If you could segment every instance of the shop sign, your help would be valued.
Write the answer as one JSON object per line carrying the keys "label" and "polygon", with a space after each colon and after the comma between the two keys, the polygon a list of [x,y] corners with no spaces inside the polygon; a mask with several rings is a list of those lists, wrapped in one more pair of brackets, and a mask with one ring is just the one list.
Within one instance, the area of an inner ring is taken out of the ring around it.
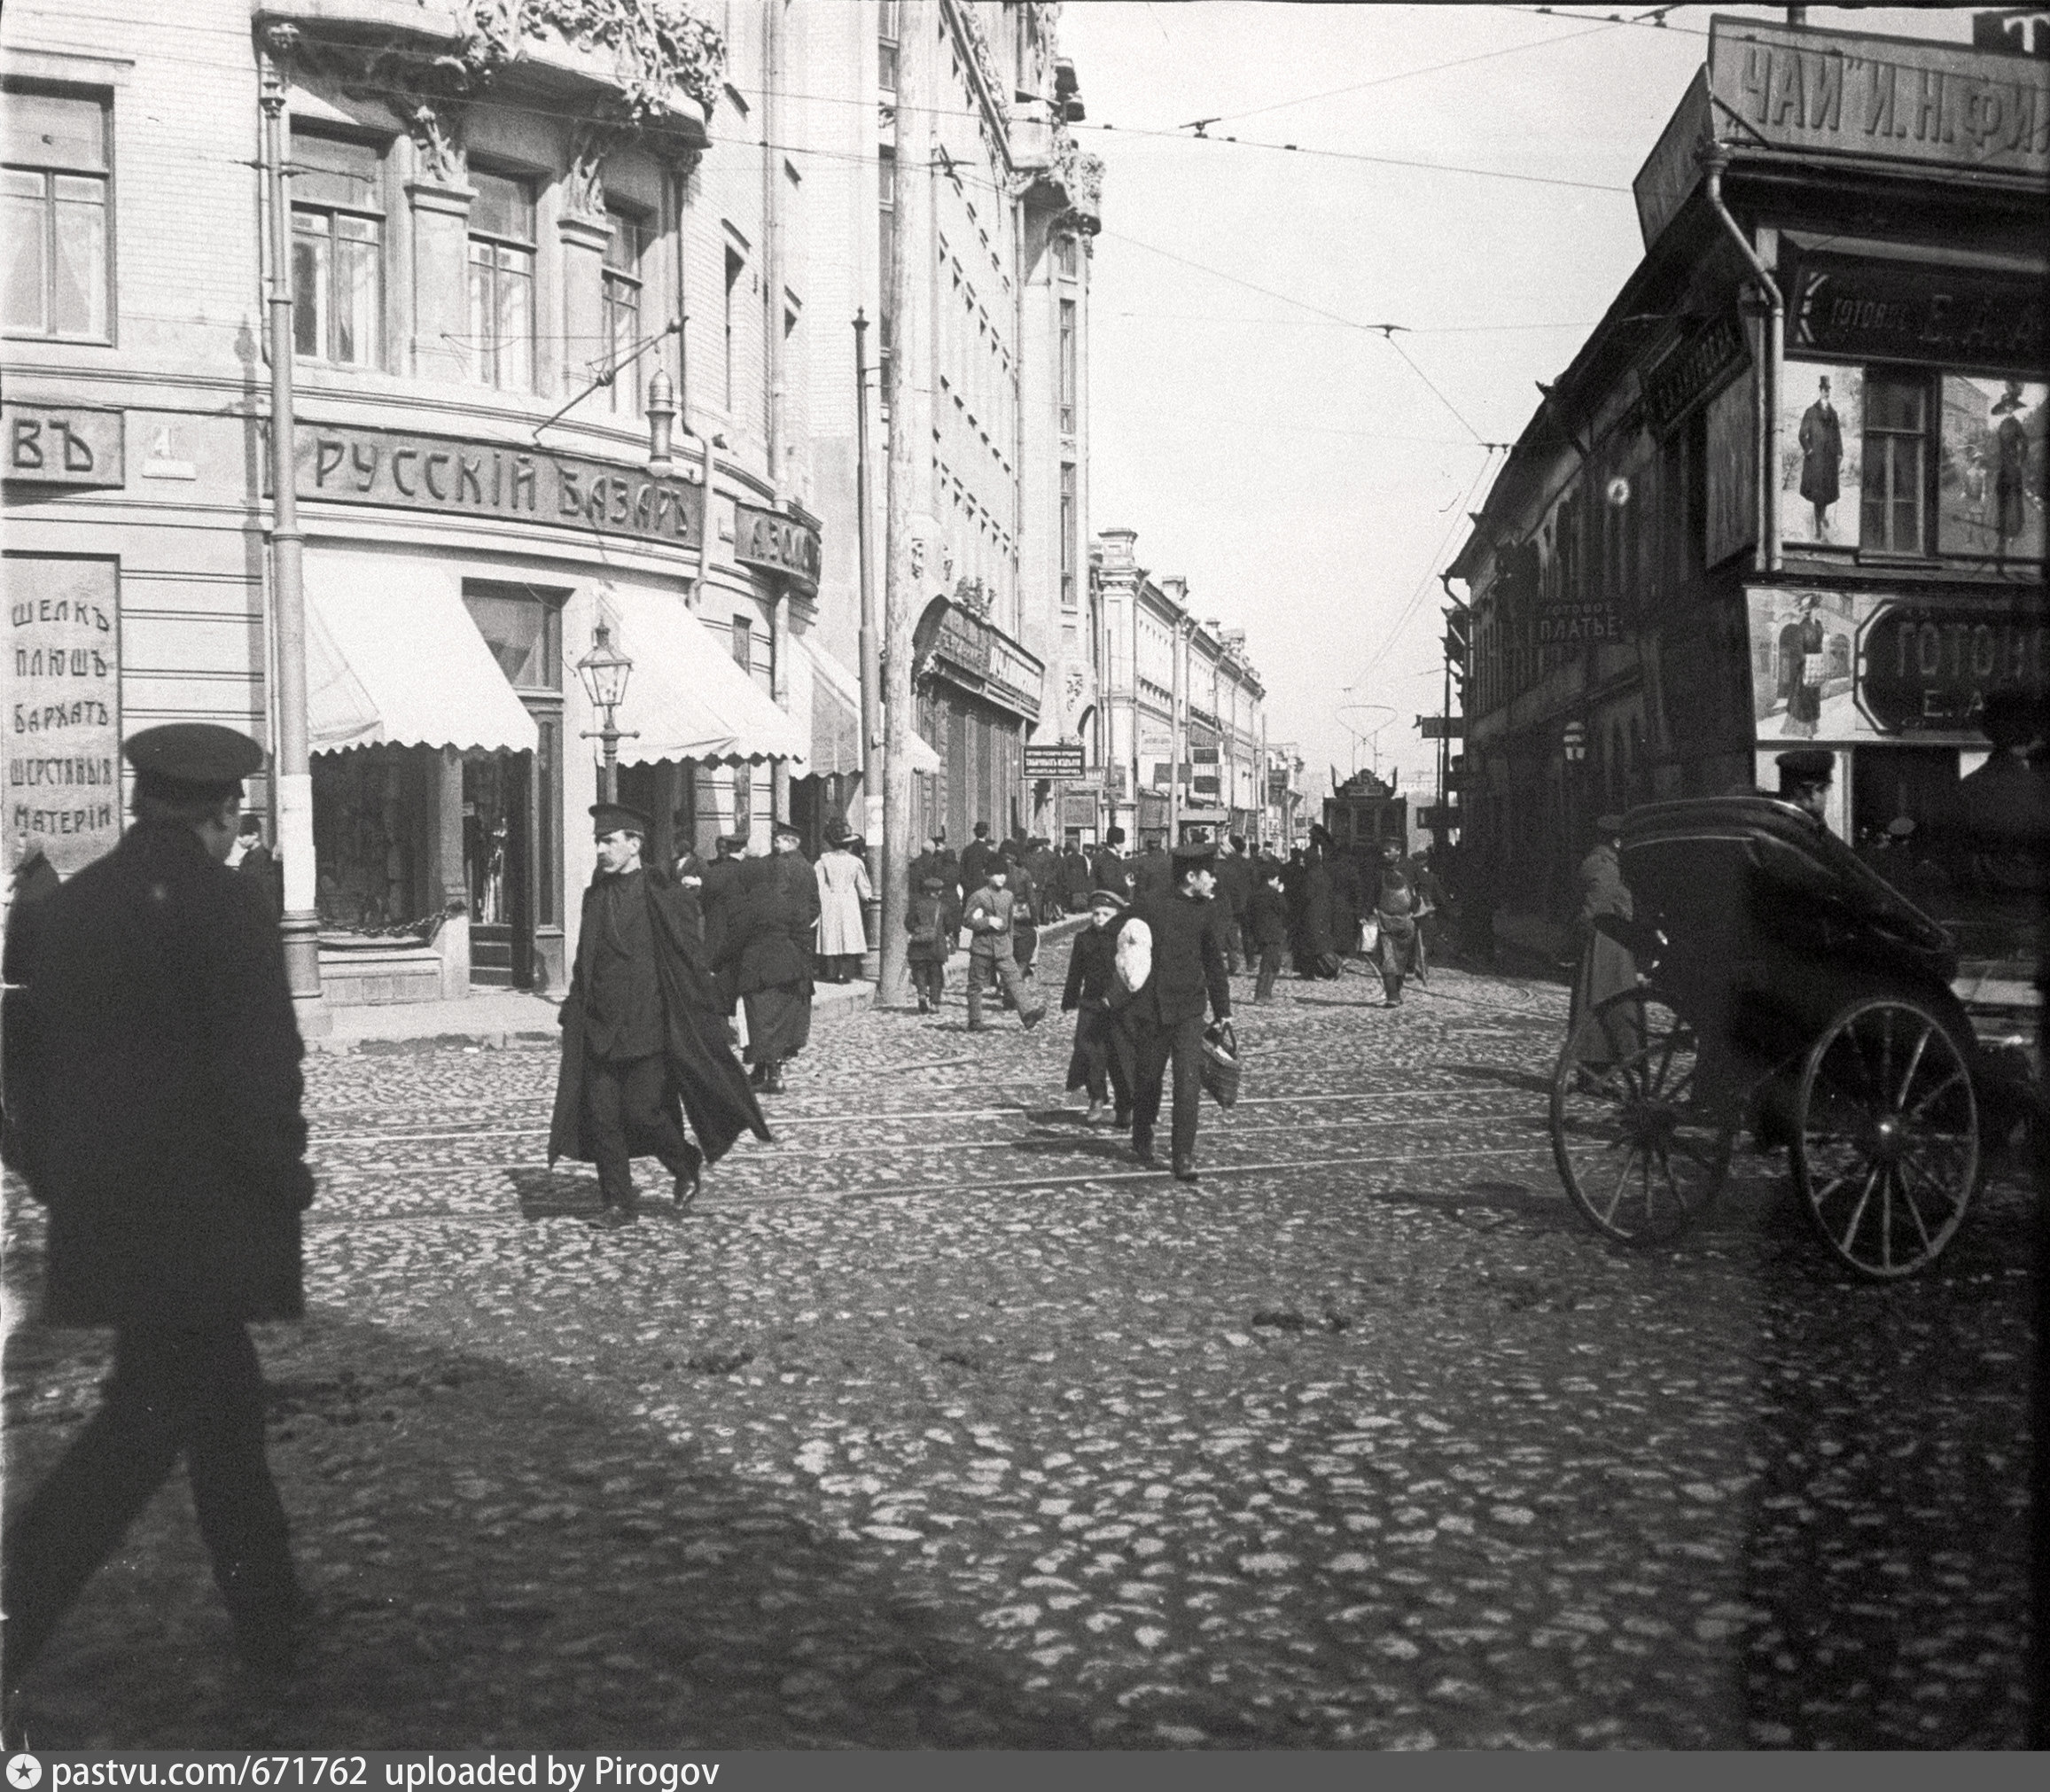
{"label": "shop sign", "polygon": [[1825,255],[1803,255],[1789,283],[1788,329],[1789,351],[1857,362],[1890,360],[1940,363],[1952,368],[2032,369],[2044,365],[2050,346],[2045,329],[2050,308],[2041,280],[1987,271],[1871,261]]}
{"label": "shop sign", "polygon": [[1649,250],[1699,185],[1703,172],[1701,151],[1712,138],[1712,113],[1708,94],[1705,68],[1697,70],[1680,103],[1632,184],[1644,245]]}
{"label": "shop sign", "polygon": [[1084,747],[1079,743],[1063,744],[1026,744],[1023,748],[1025,777],[1028,780],[1071,780],[1083,777],[1086,769]]}
{"label": "shop sign", "polygon": [[1581,645],[1592,643],[1620,643],[1626,638],[1618,604],[1612,599],[1586,599],[1539,603],[1536,616],[1538,645]]}
{"label": "shop sign", "polygon": [[302,499],[365,504],[554,526],[610,536],[701,548],[704,503],[702,487],[677,479],[654,479],[644,469],[495,442],[353,427],[300,425],[295,438],[298,494]]}
{"label": "shop sign", "polygon": [[1043,690],[1043,668],[1003,638],[991,625],[949,602],[942,613],[932,639],[931,654],[965,677],[970,687],[1036,722]]}
{"label": "shop sign", "polygon": [[809,590],[816,590],[821,569],[820,531],[814,526],[785,514],[743,503],[736,503],[735,558],[743,564],[784,575]]}
{"label": "shop sign", "polygon": [[1645,418],[1656,432],[1663,434],[1697,404],[1722,386],[1749,362],[1749,351],[1742,331],[1734,318],[1719,314],[1678,342],[1641,377]]}
{"label": "shop sign", "polygon": [[123,412],[9,402],[0,406],[0,438],[4,440],[4,481],[9,485],[52,485],[76,487],[120,487],[124,484]]}
{"label": "shop sign", "polygon": [[113,848],[121,834],[119,604],[113,561],[10,555],[5,562],[8,637],[5,645],[6,793],[9,831],[40,842],[53,867],[67,875]]}
{"label": "shop sign", "polygon": [[1782,588],[1748,590],[1753,712],[1758,745],[1781,748],[1803,740],[1847,744],[1911,737],[1928,744],[1984,747],[1980,721],[1988,696],[2000,690],[2019,690],[2038,697],[2050,691],[2050,626],[2038,604],[1949,598],[1903,599],[1883,594]]}
{"label": "shop sign", "polygon": [[1859,654],[1859,705],[1881,733],[1891,735],[1977,731],[1987,697],[1995,690],[2018,689],[2038,696],[2050,688],[2050,624],[2040,616],[1964,614],[1953,606],[1887,603],[1879,606],[1863,631]]}
{"label": "shop sign", "polygon": [[1755,19],[1712,19],[1708,62],[1710,92],[1722,117],[1736,121],[1738,129],[1722,133],[1774,150],[1846,154],[2045,178],[2050,175],[2050,66],[2037,58],[1945,44],[1785,27]]}

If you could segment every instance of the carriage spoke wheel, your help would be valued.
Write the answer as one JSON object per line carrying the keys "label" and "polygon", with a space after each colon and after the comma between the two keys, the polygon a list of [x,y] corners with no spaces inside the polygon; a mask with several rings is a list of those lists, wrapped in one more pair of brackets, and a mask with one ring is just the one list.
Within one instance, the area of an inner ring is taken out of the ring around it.
{"label": "carriage spoke wheel", "polygon": [[1798,1087],[1797,1143],[1792,1154],[1797,1186],[1816,1227],[1835,1254],[1859,1274],[1877,1279],[1897,1279],[1925,1267],[1942,1252],[1961,1221],[1976,1182],[1981,1151],[1978,1107],[1964,1050],[1934,1014],[1911,1001],[1874,997],[1853,1001],[1838,1013],[1808,1054]]}
{"label": "carriage spoke wheel", "polygon": [[1555,1160],[1569,1198],[1594,1228],[1617,1242],[1633,1244],[1671,1239],[1685,1230],[1713,1200],[1728,1172],[1734,1126],[1707,1100],[1701,1084],[1698,1038],[1694,1028],[1658,998],[1640,988],[1609,997],[1582,1018],[1563,1050],[1553,1081],[1550,1114]]}

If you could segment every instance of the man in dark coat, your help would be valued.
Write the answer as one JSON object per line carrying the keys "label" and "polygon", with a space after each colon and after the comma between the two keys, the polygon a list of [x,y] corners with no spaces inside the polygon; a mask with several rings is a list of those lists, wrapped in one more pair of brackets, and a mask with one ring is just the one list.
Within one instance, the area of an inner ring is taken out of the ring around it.
{"label": "man in dark coat", "polygon": [[973,825],[973,838],[961,855],[960,866],[961,885],[964,897],[981,888],[987,880],[988,872],[998,858],[997,849],[990,843],[988,823],[978,821]]}
{"label": "man in dark coat", "polygon": [[1568,1038],[1584,1017],[1610,996],[1634,988],[1636,980],[1635,959],[1627,947],[1598,928],[1603,918],[1628,921],[1634,917],[1633,898],[1622,876],[1619,856],[1624,818],[1618,814],[1605,814],[1595,820],[1596,841],[1578,869],[1582,898],[1578,919],[1581,954],[1571,997]]}
{"label": "man in dark coat", "polygon": [[1331,930],[1333,949],[1341,960],[1356,953],[1361,936],[1361,923],[1374,907],[1368,878],[1362,877],[1360,867],[1351,853],[1339,853],[1326,847],[1331,896]]}
{"label": "man in dark coat", "polygon": [[[1158,841],[1133,861],[1131,867],[1134,902],[1171,894],[1176,886],[1176,876],[1174,861],[1164,839]],[[1205,844],[1205,853],[1213,851]]]}
{"label": "man in dark coat", "polygon": [[776,825],[772,857],[749,860],[737,890],[733,923],[724,941],[732,982],[745,1007],[749,1041],[746,1052],[754,1087],[767,1093],[783,1094],[782,1064],[808,1044],[812,1009],[815,932],[821,908],[815,871],[799,849],[801,839],[793,827]]}
{"label": "man in dark coat", "polygon": [[721,969],[726,962],[726,939],[733,920],[736,901],[744,866],[744,838],[737,834],[720,836],[716,840],[714,861],[703,866],[701,886],[698,894],[705,961],[713,968],[724,1013],[731,1016],[738,998],[729,978]]}
{"label": "man in dark coat", "polygon": [[1167,895],[1144,898],[1134,905],[1133,914],[1146,922],[1151,934],[1151,974],[1122,1010],[1121,1022],[1132,1044],[1134,1070],[1133,1143],[1138,1160],[1150,1166],[1165,1071],[1173,1064],[1172,1169],[1179,1180],[1196,1180],[1194,1155],[1199,1109],[1205,1002],[1220,1022],[1231,1017],[1231,1004],[1214,890],[1213,848],[1206,842],[1180,847],[1174,855],[1179,885]]}
{"label": "man in dark coat", "polygon": [[1831,381],[1826,373],[1818,378],[1818,397],[1804,413],[1797,430],[1797,443],[1803,457],[1798,493],[1812,508],[1813,540],[1822,543],[1832,540],[1828,510],[1839,499],[1843,440],[1841,422],[1831,401]]}
{"label": "man in dark coat", "polygon": [[[0,977],[9,986],[25,986],[41,903],[59,888],[61,881],[40,842],[25,832],[19,832],[6,918],[4,949],[0,954]],[[26,993],[19,1003],[12,996],[0,994],[0,1161],[18,1168],[13,1117],[18,1103],[8,1068],[15,1055],[14,1038],[25,1018]]]}
{"label": "man in dark coat", "polygon": [[942,884],[941,892],[951,917],[951,930],[947,936],[949,952],[958,940],[961,910],[965,897],[961,884],[961,866],[957,856],[947,845],[945,826],[936,826],[925,851],[913,859],[908,870],[909,889],[915,898],[924,891],[929,879],[938,877]]}
{"label": "man in dark coat", "polygon": [[1056,921],[1062,912],[1058,885],[1061,861],[1046,838],[1035,836],[1028,843],[1023,867],[1032,880],[1036,898],[1033,917],[1042,923]]}
{"label": "man in dark coat", "polygon": [[[1243,837],[1232,836],[1219,853],[1216,862],[1217,900],[1223,904],[1228,971],[1235,976],[1239,971],[1245,916],[1255,884]],[[1246,969],[1253,968],[1249,955]]]}
{"label": "man in dark coat", "polygon": [[1077,843],[1069,846],[1062,855],[1062,895],[1066,913],[1076,914],[1087,911],[1091,907],[1092,875],[1091,862]]}
{"label": "man in dark coat", "polygon": [[[767,1140],[768,1131],[725,1037],[721,1012],[686,900],[674,881],[640,859],[648,823],[636,811],[602,802],[591,809],[599,869],[584,895],[576,959],[560,1016],[564,1048],[550,1134],[550,1162],[564,1156],[596,1164],[601,1188],[600,1227],[611,1230],[634,1222],[636,1206],[630,1159],[635,1155],[657,1156],[673,1177],[674,1212],[682,1215],[698,1194],[703,1162],[718,1160],[744,1129]],[[682,1131],[686,1112],[703,1145],[694,1147]]]}
{"label": "man in dark coat", "polygon": [[1129,1036],[1118,1023],[1118,1013],[1129,997],[1115,974],[1116,941],[1126,911],[1118,892],[1099,890],[1089,896],[1091,923],[1075,936],[1061,1009],[1077,1013],[1076,1033],[1065,1084],[1069,1091],[1087,1087],[1089,1100],[1084,1124],[1095,1125],[1103,1120],[1106,1095],[1114,1095],[1113,1122],[1121,1128],[1130,1124],[1133,1102]]}
{"label": "man in dark coat", "polygon": [[1337,978],[1342,972],[1337,896],[1329,854],[1334,850],[1329,834],[1319,825],[1312,830],[1312,843],[1304,861],[1300,886],[1300,917],[1296,962],[1298,974],[1305,978]]}
{"label": "man in dark coat", "polygon": [[1249,964],[1258,964],[1255,1003],[1271,1003],[1288,937],[1287,903],[1282,886],[1283,868],[1274,860],[1262,860],[1256,869],[1259,879],[1249,902],[1245,928]]}
{"label": "man in dark coat", "polygon": [[282,868],[269,848],[263,843],[261,820],[252,813],[240,818],[236,850],[230,854],[234,869],[241,875],[256,882],[271,901],[275,913],[283,914]]}
{"label": "man in dark coat", "polygon": [[262,766],[262,749],[231,728],[185,722],[142,731],[123,746],[135,770],[134,822],[117,846],[43,901],[24,976],[25,1011],[9,1067],[18,1094],[19,1155],[31,1192],[49,1211],[43,1316],[47,1323],[114,1328],[113,1365],[102,1406],[7,1531],[4,1560],[4,1687],[11,1693],[74,1600],[183,1454],[199,1522],[245,1663],[268,1676],[289,1671],[305,1607],[291,1559],[285,1518],[264,1456],[264,1382],[247,1325],[301,1315],[301,1213],[314,1196],[301,1109],[301,1046],[272,907],[256,885],[228,870],[245,778]]}
{"label": "man in dark coat", "polygon": [[1121,850],[1126,839],[1125,830],[1113,825],[1106,830],[1103,845],[1096,854],[1091,871],[1094,888],[1119,893],[1127,904],[1132,900],[1134,885],[1130,866]]}

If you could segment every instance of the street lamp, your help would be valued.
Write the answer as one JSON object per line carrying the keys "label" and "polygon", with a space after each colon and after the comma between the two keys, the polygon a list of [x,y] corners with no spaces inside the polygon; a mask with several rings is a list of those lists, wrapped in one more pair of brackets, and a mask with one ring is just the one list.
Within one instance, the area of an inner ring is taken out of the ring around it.
{"label": "street lamp", "polygon": [[584,730],[581,737],[600,739],[603,754],[599,800],[609,803],[617,801],[617,752],[620,739],[637,737],[637,731],[621,731],[617,726],[617,709],[623,700],[633,661],[612,644],[608,624],[596,624],[592,650],[577,664],[577,672],[594,708],[602,713],[603,723],[599,730]]}

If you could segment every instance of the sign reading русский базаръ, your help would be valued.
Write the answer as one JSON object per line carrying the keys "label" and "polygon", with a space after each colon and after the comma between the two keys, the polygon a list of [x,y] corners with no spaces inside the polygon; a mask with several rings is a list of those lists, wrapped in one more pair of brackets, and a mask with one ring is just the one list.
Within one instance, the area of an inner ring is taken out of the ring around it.
{"label": "sign reading \u0440\u0443\u0441\u0441\u043a\u0438\u0439 \u0431\u0430\u0437\u0430\u0440\u044a", "polygon": [[657,479],[643,469],[503,443],[347,426],[300,425],[296,432],[297,491],[301,499],[383,506],[537,524],[698,549],[702,545],[704,503],[702,487],[674,478]]}

